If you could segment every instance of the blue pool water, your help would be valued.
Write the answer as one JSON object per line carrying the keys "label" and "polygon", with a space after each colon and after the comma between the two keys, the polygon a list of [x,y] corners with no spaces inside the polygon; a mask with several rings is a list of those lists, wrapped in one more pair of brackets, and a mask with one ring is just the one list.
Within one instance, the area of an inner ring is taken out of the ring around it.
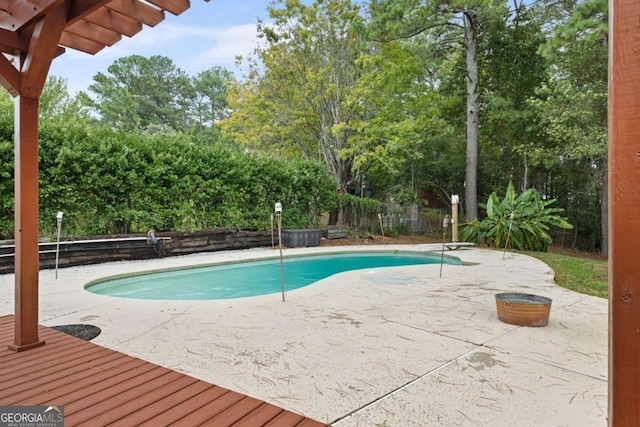
{"label": "blue pool water", "polygon": [[[236,298],[281,292],[281,272],[279,259],[268,260],[241,262],[152,273],[108,280],[87,285],[86,290],[97,294],[130,298],[170,300],[202,300]],[[285,290],[289,291],[308,285],[337,273],[352,270],[384,267],[426,264],[440,264],[442,255],[395,251],[391,252],[366,252],[314,255],[310,256],[285,258],[283,263]],[[457,258],[444,257],[442,261],[446,264],[462,264]]]}

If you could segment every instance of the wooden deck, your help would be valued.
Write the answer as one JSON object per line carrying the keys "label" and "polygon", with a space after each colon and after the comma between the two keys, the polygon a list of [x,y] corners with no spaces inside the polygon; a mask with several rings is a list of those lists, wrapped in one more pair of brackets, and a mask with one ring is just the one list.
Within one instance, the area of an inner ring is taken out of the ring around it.
{"label": "wooden deck", "polygon": [[239,426],[318,427],[326,425],[267,403],[124,354],[91,343],[44,326],[39,329],[40,338],[46,341],[46,345],[19,353],[9,350],[7,346],[13,342],[14,315],[0,317],[0,405],[39,405],[64,406],[65,426],[102,426],[106,425],[129,426]]}

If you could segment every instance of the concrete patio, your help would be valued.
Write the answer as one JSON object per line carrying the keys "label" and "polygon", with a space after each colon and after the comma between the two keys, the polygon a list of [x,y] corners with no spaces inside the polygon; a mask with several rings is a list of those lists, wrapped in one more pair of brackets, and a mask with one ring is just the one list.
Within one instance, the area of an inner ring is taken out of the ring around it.
{"label": "concrete patio", "polygon": [[[206,301],[164,301],[125,299],[92,294],[84,290],[85,284],[98,278],[141,271],[276,256],[278,251],[255,249],[61,269],[56,280],[52,269],[40,272],[40,323],[49,326],[83,323],[99,326],[103,331],[93,342],[337,426],[515,426],[605,426],[607,413],[607,300],[571,292],[554,284],[552,270],[542,262],[523,255],[479,249],[464,249],[444,252],[472,265],[444,267],[440,278],[440,264],[345,272],[288,293],[284,304],[279,293],[249,298]],[[549,325],[541,328],[518,327],[498,321],[494,295],[499,292],[524,292],[550,297],[553,301]],[[0,315],[13,313],[13,274],[0,276]],[[402,246],[370,246],[366,249],[440,251],[437,244]],[[286,249],[284,255],[364,249],[360,247]]]}

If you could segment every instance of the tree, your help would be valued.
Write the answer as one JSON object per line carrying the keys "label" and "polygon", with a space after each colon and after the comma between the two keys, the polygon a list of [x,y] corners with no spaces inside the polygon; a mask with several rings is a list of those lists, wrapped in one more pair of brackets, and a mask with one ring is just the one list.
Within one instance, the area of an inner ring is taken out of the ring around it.
{"label": "tree", "polygon": [[259,23],[259,33],[266,43],[265,47],[259,48],[256,53],[262,64],[254,64],[247,81],[233,88],[230,105],[233,112],[231,118],[223,123],[225,130],[254,149],[261,149],[289,156],[320,160],[325,164],[338,185],[346,188],[358,179],[359,170],[354,170],[354,157],[348,150],[355,132],[351,125],[363,108],[357,101],[358,80],[362,73],[359,61],[367,46],[361,32],[362,22],[358,6],[347,0],[317,0],[308,6],[297,0],[287,0],[268,7],[272,24]]}
{"label": "tree", "polygon": [[433,77],[435,68],[442,69],[442,65],[423,53],[425,43],[419,36],[409,40],[401,40],[379,44],[374,53],[363,58],[363,74],[359,80],[357,101],[366,107],[352,124],[358,137],[353,139],[348,151],[354,156],[356,169],[367,170],[367,181],[376,191],[376,197],[387,196],[396,203],[417,202],[420,189],[430,188],[448,198],[447,189],[455,188],[455,182],[463,183],[464,149],[460,147],[454,128],[449,121],[446,106],[450,100],[447,94],[438,90],[442,82]]}
{"label": "tree", "polygon": [[[551,143],[538,149],[539,157],[554,160],[564,168],[566,174],[580,175],[589,177],[582,188],[576,188],[574,193],[567,195],[567,199],[576,200],[586,196],[592,199],[591,206],[599,206],[600,226],[600,248],[603,255],[607,255],[607,157],[607,91],[608,43],[607,0],[586,0],[576,4],[567,18],[553,28],[553,33],[541,50],[548,62],[548,77],[529,101],[534,110],[541,134]],[[584,217],[585,210],[580,210],[574,215]],[[569,181],[582,181],[570,177]]]}
{"label": "tree", "polygon": [[480,194],[486,193],[513,181],[521,192],[535,185],[539,192],[543,192],[539,177],[541,173],[539,159],[534,155],[537,149],[544,141],[537,127],[530,125],[534,120],[534,114],[527,100],[536,94],[536,90],[546,77],[546,62],[538,51],[545,38],[542,28],[544,23],[540,8],[530,8],[523,4],[517,5],[512,15],[506,15],[501,19],[494,19],[485,26],[486,34],[481,43],[483,65],[480,75],[480,81],[484,90],[481,138],[483,142],[483,159],[490,159],[486,168],[480,168]]}
{"label": "tree", "polygon": [[137,55],[117,59],[108,69],[109,76],[99,72],[94,77],[95,83],[89,86],[89,90],[97,95],[95,100],[82,91],[80,95],[83,103],[96,111],[104,122],[114,127],[125,130],[140,130],[155,125],[176,130],[184,130],[188,128],[190,120],[190,101],[192,90],[189,78],[183,71],[176,67],[171,59],[161,56],[153,56],[149,58]]}
{"label": "tree", "polygon": [[502,2],[490,0],[459,0],[432,2],[421,0],[373,0],[370,4],[370,13],[372,17],[372,28],[378,39],[387,40],[414,37],[428,31],[433,38],[443,44],[458,43],[462,45],[465,51],[467,115],[465,185],[465,211],[468,219],[477,218],[477,188],[479,117],[478,56],[478,37],[482,28],[481,23],[505,11]]}
{"label": "tree", "polygon": [[50,76],[47,80],[40,97],[39,108],[39,118],[42,122],[46,122],[56,120],[84,120],[89,118],[89,113],[82,105],[80,101],[77,97],[71,97],[68,91],[67,80],[54,76]]}
{"label": "tree", "polygon": [[193,90],[194,88],[193,107],[194,113],[197,118],[197,124],[200,131],[206,127],[210,128],[220,121],[228,117],[230,113],[227,106],[228,84],[234,80],[233,74],[229,71],[222,67],[217,66],[199,73],[192,79]]}

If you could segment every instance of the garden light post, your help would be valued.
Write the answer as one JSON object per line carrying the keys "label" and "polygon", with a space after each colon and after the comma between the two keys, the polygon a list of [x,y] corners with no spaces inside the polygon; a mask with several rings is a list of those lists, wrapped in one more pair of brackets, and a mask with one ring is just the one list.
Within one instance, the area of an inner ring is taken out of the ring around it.
{"label": "garden light post", "polygon": [[285,295],[284,272],[283,266],[282,243],[281,225],[282,219],[282,205],[278,201],[275,205],[275,215],[277,219],[278,233],[279,246],[280,256],[280,261],[281,283],[282,301],[285,302]]}
{"label": "garden light post", "polygon": [[452,230],[452,242],[458,242],[458,213],[459,199],[459,195],[451,195],[452,211],[452,216],[451,220]]}
{"label": "garden light post", "polygon": [[55,279],[59,278],[58,277],[58,273],[59,253],[59,246],[60,242],[61,228],[63,216],[63,212],[59,211],[56,216],[57,228],[57,239],[56,250],[55,271]]}
{"label": "garden light post", "polygon": [[440,270],[440,274],[439,276],[441,279],[442,275],[442,269],[443,265],[444,253],[446,238],[446,231],[450,224],[450,220],[448,216],[449,215],[445,215],[442,225],[443,229],[443,237],[442,246],[441,257]]}

